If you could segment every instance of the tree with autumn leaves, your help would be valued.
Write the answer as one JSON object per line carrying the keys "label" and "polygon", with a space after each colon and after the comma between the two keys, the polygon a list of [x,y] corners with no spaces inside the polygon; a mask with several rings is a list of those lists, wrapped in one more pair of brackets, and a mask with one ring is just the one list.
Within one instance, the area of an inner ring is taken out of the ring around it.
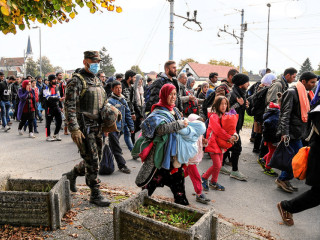
{"label": "tree with autumn leaves", "polygon": [[76,9],[77,6],[81,7],[89,7],[91,14],[100,11],[104,8],[110,11],[115,11],[118,13],[122,13],[122,7],[114,5],[114,0],[40,0],[0,0],[0,29],[4,34],[11,33],[15,34],[17,30],[16,27],[19,27],[20,30],[24,30],[26,26],[30,29],[30,22],[37,22],[51,27],[55,24],[60,23],[67,22],[75,17],[78,13]]}

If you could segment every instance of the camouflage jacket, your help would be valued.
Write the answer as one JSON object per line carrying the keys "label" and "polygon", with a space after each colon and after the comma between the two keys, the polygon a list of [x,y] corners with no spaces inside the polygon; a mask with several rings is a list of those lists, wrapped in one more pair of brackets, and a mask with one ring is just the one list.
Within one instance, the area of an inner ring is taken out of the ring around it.
{"label": "camouflage jacket", "polygon": [[[100,116],[98,115],[106,99],[106,94],[99,79],[94,75],[88,72],[84,69],[80,69],[79,73],[83,78],[86,84],[84,85],[82,80],[77,76],[73,75],[72,79],[67,83],[65,95],[65,113],[69,131],[72,132],[80,129],[81,117],[81,113],[86,112],[92,115]],[[86,86],[87,91],[83,91]]]}

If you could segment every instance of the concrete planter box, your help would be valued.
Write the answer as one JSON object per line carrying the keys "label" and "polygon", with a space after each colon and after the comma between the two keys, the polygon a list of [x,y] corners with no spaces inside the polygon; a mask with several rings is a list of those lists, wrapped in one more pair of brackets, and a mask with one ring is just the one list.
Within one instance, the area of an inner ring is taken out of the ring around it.
{"label": "concrete planter box", "polygon": [[45,180],[23,179],[12,179],[8,176],[0,178],[0,224],[5,224],[29,226],[39,226],[50,227],[53,231],[61,226],[61,219],[66,212],[71,208],[71,202],[69,186],[69,182],[65,176],[58,180]]}
{"label": "concrete planter box", "polygon": [[[143,240],[155,239],[186,240],[201,240],[199,239],[213,240],[217,240],[217,218],[213,216],[215,210],[211,209],[210,211],[206,212],[199,211],[191,208],[164,201],[159,201],[149,198],[146,189],[135,196],[125,201],[114,207],[113,213],[114,233],[115,240],[134,240],[138,239]],[[157,205],[164,209],[169,209],[175,212],[187,211],[195,215],[198,220],[193,226],[186,230],[169,225],[138,214],[134,212],[140,205]]]}

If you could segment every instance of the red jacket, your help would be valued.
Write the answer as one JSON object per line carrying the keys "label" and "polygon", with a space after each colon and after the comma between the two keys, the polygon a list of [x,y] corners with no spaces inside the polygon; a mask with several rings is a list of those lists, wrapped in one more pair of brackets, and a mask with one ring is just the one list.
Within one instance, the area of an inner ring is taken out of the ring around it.
{"label": "red jacket", "polygon": [[216,138],[220,138],[227,141],[228,140],[231,138],[231,135],[226,132],[221,126],[221,119],[216,113],[212,113],[209,119],[209,123],[206,135],[206,139],[208,139],[208,145],[205,149],[205,152],[216,153],[222,153],[222,152],[219,146],[217,145]]}

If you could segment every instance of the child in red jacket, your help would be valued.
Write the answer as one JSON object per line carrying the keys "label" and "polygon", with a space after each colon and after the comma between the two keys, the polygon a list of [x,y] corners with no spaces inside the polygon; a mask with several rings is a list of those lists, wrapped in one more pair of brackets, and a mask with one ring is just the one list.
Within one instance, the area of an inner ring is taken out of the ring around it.
{"label": "child in red jacket", "polygon": [[[219,172],[222,165],[223,153],[227,150],[220,147],[217,142],[217,139],[221,139],[229,142],[232,144],[239,139],[235,128],[232,136],[224,130],[221,125],[221,119],[230,108],[228,99],[224,96],[220,96],[216,98],[214,103],[212,107],[212,113],[209,119],[209,123],[206,136],[208,140],[208,145],[204,151],[209,153],[212,160],[213,164],[202,176],[202,186],[205,191],[209,191],[209,186],[211,189],[223,191],[226,189],[223,186],[217,183]],[[209,185],[208,180],[210,176],[212,176]]]}

